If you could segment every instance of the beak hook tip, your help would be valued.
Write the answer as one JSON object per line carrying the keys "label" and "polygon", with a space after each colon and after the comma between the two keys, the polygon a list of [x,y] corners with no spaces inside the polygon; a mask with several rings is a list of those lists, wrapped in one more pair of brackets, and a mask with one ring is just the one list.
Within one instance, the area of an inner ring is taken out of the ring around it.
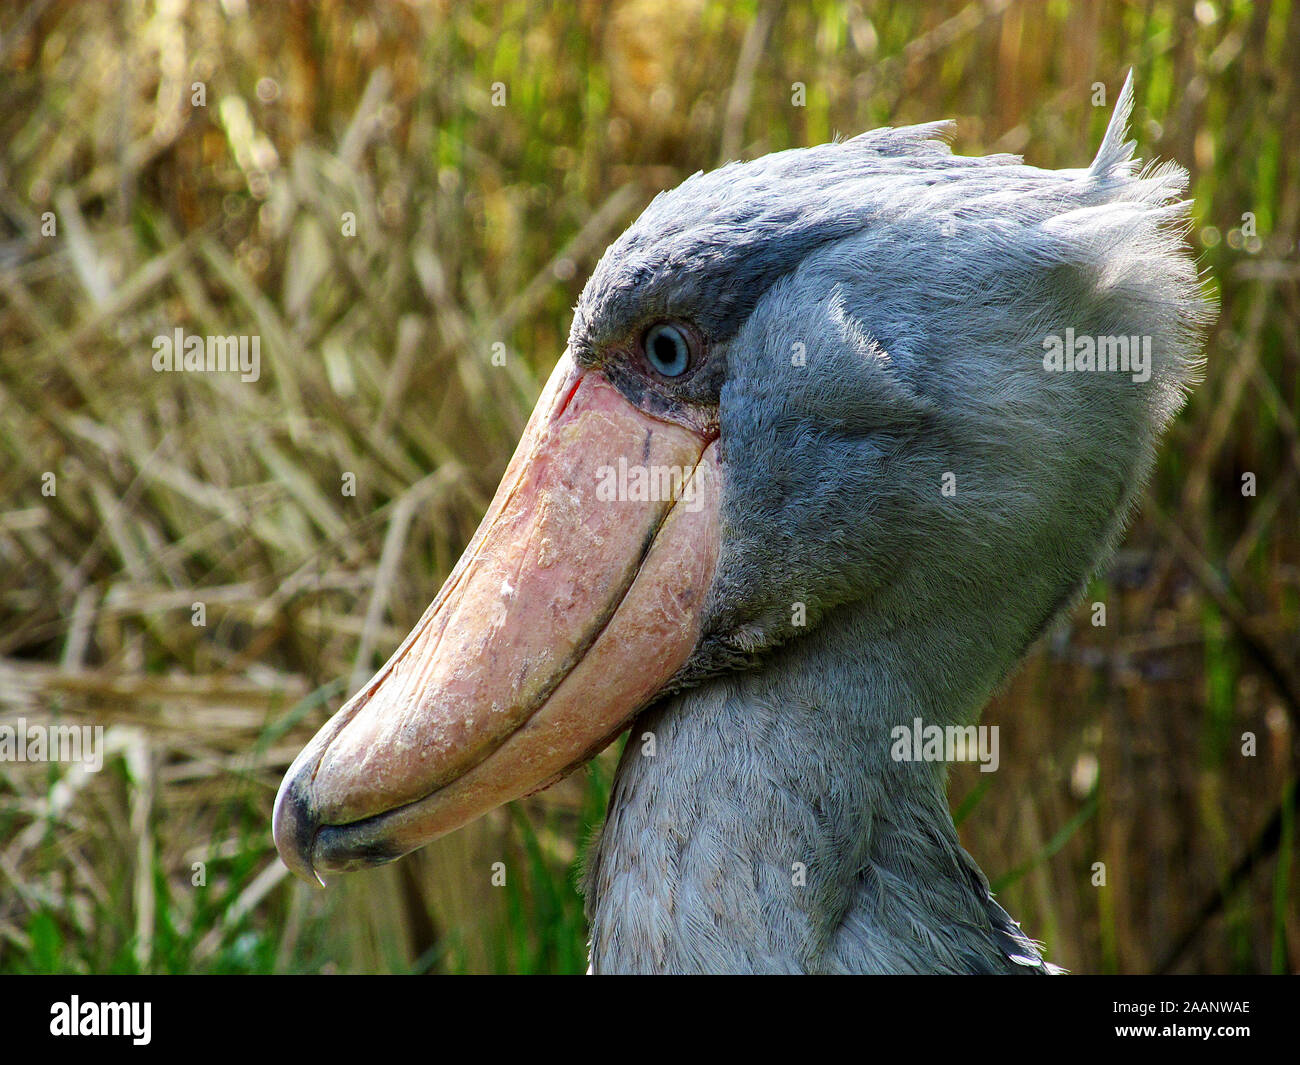
{"label": "beak hook tip", "polygon": [[275,802],[273,816],[273,838],[282,861],[291,872],[305,882],[325,888],[325,882],[315,868],[313,858],[315,839],[320,826],[309,797],[299,785],[300,776],[290,773],[283,781]]}

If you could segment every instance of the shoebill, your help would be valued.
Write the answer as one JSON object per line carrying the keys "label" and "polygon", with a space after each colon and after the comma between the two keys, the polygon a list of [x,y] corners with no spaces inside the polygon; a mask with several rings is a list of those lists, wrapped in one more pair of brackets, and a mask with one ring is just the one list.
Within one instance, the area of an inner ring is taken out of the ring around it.
{"label": "shoebill", "polygon": [[945,123],[877,130],[851,139],[730,164],[659,195],[602,257],[576,305],[569,338],[479,530],[429,609],[389,661],[321,730],[290,767],[275,804],[274,837],[287,866],[308,880],[393,860],[506,802],[551,785],[631,728],[584,879],[593,972],[1047,973],[1039,948],[991,897],[987,880],[960,844],[946,803],[946,760],[908,757],[898,729],[967,727],[1034,639],[1075,601],[1117,541],[1150,468],[1158,439],[1196,376],[1210,307],[1184,240],[1186,174],[1171,163],[1139,170],[1125,132],[1133,94],[1127,83],[1095,159],[1086,169],[1041,170],[1008,155],[960,157],[947,148]]}

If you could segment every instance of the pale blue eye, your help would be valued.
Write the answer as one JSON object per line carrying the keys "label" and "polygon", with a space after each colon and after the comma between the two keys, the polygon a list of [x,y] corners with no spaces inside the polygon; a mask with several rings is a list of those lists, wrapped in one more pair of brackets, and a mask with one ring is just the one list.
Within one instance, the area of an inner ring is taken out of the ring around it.
{"label": "pale blue eye", "polygon": [[666,377],[677,377],[684,373],[690,366],[690,348],[688,340],[683,330],[674,324],[665,322],[654,325],[646,332],[643,344],[647,359],[654,370]]}

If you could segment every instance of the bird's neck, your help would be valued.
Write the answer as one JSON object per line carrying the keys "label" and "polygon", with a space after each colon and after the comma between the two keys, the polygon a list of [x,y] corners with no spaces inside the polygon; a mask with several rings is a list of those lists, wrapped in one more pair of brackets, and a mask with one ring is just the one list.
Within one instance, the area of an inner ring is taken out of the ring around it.
{"label": "bird's neck", "polygon": [[[841,611],[809,635],[784,647],[756,671],[719,678],[659,704],[635,721],[615,780],[607,821],[588,855],[586,888],[594,972],[839,972],[1013,971],[1038,956],[988,894],[986,881],[957,839],[945,796],[945,762],[896,760],[891,752],[895,726],[956,724],[974,717],[997,676],[983,676],[950,641],[941,657],[915,627],[906,648],[888,631],[875,631],[866,615]],[[966,682],[955,688],[937,665],[942,658]]]}

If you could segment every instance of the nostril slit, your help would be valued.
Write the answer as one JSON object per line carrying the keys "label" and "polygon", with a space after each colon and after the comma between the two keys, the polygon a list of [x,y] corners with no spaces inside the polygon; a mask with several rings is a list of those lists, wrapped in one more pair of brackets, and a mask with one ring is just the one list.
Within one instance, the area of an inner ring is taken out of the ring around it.
{"label": "nostril slit", "polygon": [[582,383],[583,378],[580,374],[565,396],[562,402],[559,406],[553,420],[559,420],[563,415]]}

